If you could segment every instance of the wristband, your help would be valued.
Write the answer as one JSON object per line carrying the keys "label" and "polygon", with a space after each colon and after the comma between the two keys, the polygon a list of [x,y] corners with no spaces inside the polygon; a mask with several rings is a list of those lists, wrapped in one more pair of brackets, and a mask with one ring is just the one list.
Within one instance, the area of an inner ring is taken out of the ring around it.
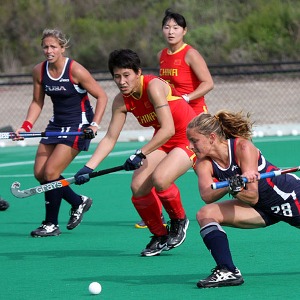
{"label": "wristband", "polygon": [[183,94],[185,95],[182,95],[182,97],[188,104],[190,100],[190,99],[188,95],[187,94]]}
{"label": "wristband", "polygon": [[95,122],[91,122],[90,125],[90,126],[94,126],[98,128],[99,130],[100,126]]}
{"label": "wristband", "polygon": [[30,124],[30,122],[26,120],[27,121],[24,121],[21,127],[21,128],[25,129],[26,132],[30,132],[33,126],[31,122]]}
{"label": "wristband", "polygon": [[146,156],[142,153],[141,149],[137,149],[139,150],[136,150],[135,155],[136,155],[142,158],[142,159],[146,159]]}

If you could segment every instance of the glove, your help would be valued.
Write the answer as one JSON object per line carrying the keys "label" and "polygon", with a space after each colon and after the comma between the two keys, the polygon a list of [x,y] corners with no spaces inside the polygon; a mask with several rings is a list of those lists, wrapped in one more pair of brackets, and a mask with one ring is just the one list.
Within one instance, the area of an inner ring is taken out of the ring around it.
{"label": "glove", "polygon": [[75,183],[76,185],[80,185],[85,183],[89,181],[90,180],[89,176],[83,176],[83,175],[92,173],[93,171],[94,170],[86,166],[85,166],[79,170],[75,175],[74,177],[75,179]]}
{"label": "glove", "polygon": [[[89,128],[86,128],[82,130],[83,134],[83,138],[86,139],[91,139],[95,138],[95,134],[93,130],[92,129],[88,127]],[[97,136],[97,131],[96,134]]]}
{"label": "glove", "polygon": [[246,184],[243,179],[241,175],[236,175],[229,178],[229,194],[231,194],[233,196],[237,195],[240,192],[245,188]]}
{"label": "glove", "polygon": [[126,161],[123,166],[126,171],[135,170],[141,167],[143,164],[142,160],[145,159],[146,159],[146,157],[142,152],[140,149],[138,150],[136,150],[135,154],[130,156]]}

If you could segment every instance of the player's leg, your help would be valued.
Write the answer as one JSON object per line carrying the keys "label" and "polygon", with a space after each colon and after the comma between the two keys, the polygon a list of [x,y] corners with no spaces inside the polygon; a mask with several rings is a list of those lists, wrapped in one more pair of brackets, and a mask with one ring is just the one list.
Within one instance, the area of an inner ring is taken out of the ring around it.
{"label": "player's leg", "polygon": [[[60,179],[60,175],[63,171],[70,163],[79,152],[63,144],[53,145],[48,145],[40,144],[37,151],[35,162],[35,176],[41,184],[50,183]],[[45,236],[53,236],[61,234],[58,223],[58,215],[61,202],[67,189],[66,188],[50,190],[45,193],[45,200],[46,216],[40,227],[30,233],[33,237]],[[67,201],[76,207],[79,207],[82,203],[82,197],[74,193],[73,198]]]}
{"label": "player's leg", "polygon": [[177,247],[183,243],[186,237],[186,233],[189,223],[189,222],[182,204],[180,192],[178,188],[175,184],[175,180],[185,173],[188,169],[192,167],[192,162],[190,158],[184,150],[180,148],[174,148],[159,164],[153,173],[152,178],[157,194],[170,218],[170,222],[169,235],[167,244],[169,249]]}
{"label": "player's leg", "polygon": [[131,185],[132,193],[132,202],[139,215],[143,219],[149,230],[154,235],[141,253],[142,256],[150,256],[159,255],[164,250],[166,250],[166,244],[168,232],[161,219],[161,206],[153,189],[152,174],[158,164],[166,155],[166,153],[160,150],[156,150],[149,154],[144,162],[143,166],[134,172]]}
{"label": "player's leg", "polygon": [[[62,198],[66,200],[71,206],[70,213],[70,218],[67,225],[67,229],[71,230],[77,227],[81,223],[83,216],[83,214],[89,210],[92,204],[92,199],[86,196],[77,194],[73,190],[70,186],[66,186],[61,188],[62,192]],[[59,179],[63,179],[64,177],[60,175],[79,153],[79,151],[73,148],[63,144],[58,144],[55,149],[48,161],[52,168],[46,169],[52,174],[52,178],[57,176],[59,172]],[[54,173],[56,169],[57,173]]]}
{"label": "player's leg", "polygon": [[[44,193],[45,201],[45,218],[41,225],[36,229],[31,232],[31,236],[36,237],[40,237],[55,236],[60,235],[61,232],[59,228],[58,221],[58,213],[61,201],[61,192],[57,190],[58,191],[48,191]],[[55,149],[55,145],[47,145],[39,144],[35,159],[34,172],[35,178],[42,184],[51,183],[51,180],[45,178],[45,171],[47,164],[49,158]]]}
{"label": "player's leg", "polygon": [[226,233],[221,226],[222,225],[241,228],[252,228],[265,227],[266,225],[264,220],[258,212],[248,205],[238,200],[229,200],[224,202],[209,204],[202,207],[197,214],[197,220],[201,228],[200,234],[207,248],[210,252],[216,262],[216,266],[211,275],[197,283],[198,288],[217,287],[239,285],[244,282],[241,274],[234,264],[231,253]]}
{"label": "player's leg", "polygon": [[[162,210],[162,205],[160,200],[156,193],[154,186],[151,191],[156,199],[158,204],[160,208],[162,221],[165,226],[167,226],[167,224],[164,217]],[[135,224],[135,228],[142,229],[148,228],[147,227],[147,226],[143,219],[140,220],[140,221]]]}

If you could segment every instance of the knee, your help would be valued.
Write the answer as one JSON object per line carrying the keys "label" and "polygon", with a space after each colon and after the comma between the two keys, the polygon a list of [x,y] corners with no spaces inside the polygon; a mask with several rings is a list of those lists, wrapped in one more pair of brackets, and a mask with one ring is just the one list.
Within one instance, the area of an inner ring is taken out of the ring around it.
{"label": "knee", "polygon": [[164,191],[166,190],[171,186],[172,182],[170,182],[165,178],[161,176],[156,176],[154,175],[152,179],[153,185],[157,191]]}
{"label": "knee", "polygon": [[199,224],[202,224],[204,220],[211,219],[216,219],[216,215],[215,206],[210,204],[204,206],[197,212],[196,217],[196,218]]}
{"label": "knee", "polygon": [[46,168],[44,172],[41,177],[42,177],[44,181],[50,181],[57,180],[59,178],[60,174],[59,174],[54,170],[50,168],[51,169],[47,168]]}

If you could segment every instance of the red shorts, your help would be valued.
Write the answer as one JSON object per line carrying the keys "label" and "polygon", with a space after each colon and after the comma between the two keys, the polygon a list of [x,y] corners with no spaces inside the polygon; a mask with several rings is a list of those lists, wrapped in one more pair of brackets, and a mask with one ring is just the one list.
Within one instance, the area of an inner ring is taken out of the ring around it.
{"label": "red shorts", "polygon": [[188,140],[184,141],[183,141],[180,143],[177,142],[179,141],[172,141],[172,138],[160,147],[158,149],[163,151],[166,153],[172,152],[171,151],[175,148],[180,148],[185,151],[188,156],[193,163],[193,167],[195,163],[197,158],[195,153],[189,148],[188,144]]}

